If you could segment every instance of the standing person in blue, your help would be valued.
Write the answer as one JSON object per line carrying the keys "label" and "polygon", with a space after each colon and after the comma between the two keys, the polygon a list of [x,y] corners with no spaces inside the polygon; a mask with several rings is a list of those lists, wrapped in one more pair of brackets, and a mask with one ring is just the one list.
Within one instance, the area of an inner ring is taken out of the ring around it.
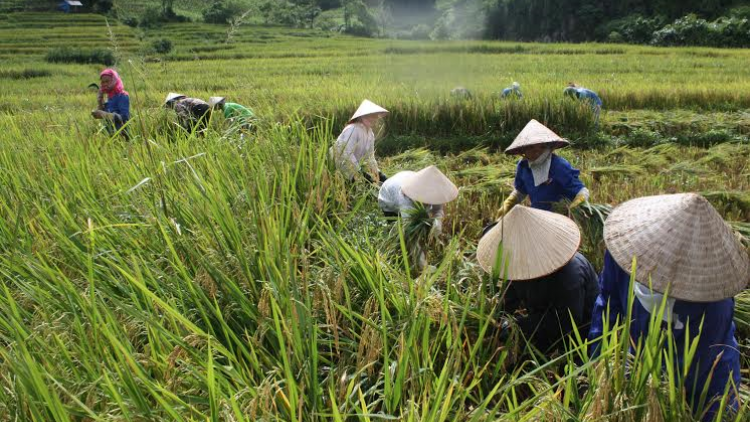
{"label": "standing person in blue", "polygon": [[[125,139],[130,139],[127,130],[122,128],[130,120],[129,101],[129,95],[124,89],[123,83],[117,72],[113,69],[106,69],[100,73],[100,88],[98,98],[99,108],[91,113],[95,119],[104,119],[106,122],[106,126],[110,134],[119,131]],[[104,102],[104,95],[108,96],[106,102]]]}
{"label": "standing person in blue", "polygon": [[529,196],[531,201],[531,207],[550,211],[554,203],[567,199],[571,201],[569,208],[573,208],[588,200],[589,196],[589,191],[578,178],[580,171],[572,167],[568,161],[553,153],[553,149],[569,145],[568,141],[562,138],[537,121],[532,119],[505,151],[506,154],[519,154],[525,157],[518,162],[515,178],[514,189],[498,211],[497,218],[502,217],[514,206]]}
{"label": "standing person in blue", "polygon": [[598,126],[599,117],[603,103],[598,94],[591,90],[577,85],[574,83],[570,82],[563,92],[565,95],[575,99],[588,102],[591,106],[595,119],[595,124]]}
{"label": "standing person in blue", "polygon": [[[562,215],[519,205],[515,207],[481,238],[477,247],[477,259],[481,267],[488,273],[498,270],[499,278],[509,281],[503,297],[504,310],[509,318],[513,318],[526,339],[544,354],[563,349],[565,338],[576,328],[584,337],[588,331],[593,306],[599,292],[596,273],[591,263],[581,254],[577,252],[581,239],[581,233],[575,222]],[[502,323],[500,337],[504,337],[511,324]]]}
{"label": "standing person in blue", "polygon": [[504,99],[507,98],[514,98],[521,99],[523,96],[521,92],[520,85],[518,82],[513,82],[511,86],[503,89],[500,96]]}
{"label": "standing person in blue", "polygon": [[[733,319],[734,303],[733,296],[742,291],[750,280],[750,260],[744,248],[718,213],[705,198],[696,193],[644,197],[628,201],[615,209],[605,222],[604,235],[607,251],[599,281],[601,292],[595,303],[589,337],[594,343],[594,354],[598,353],[597,344],[604,330],[605,313],[608,308],[608,325],[613,325],[618,318],[622,321],[628,314],[628,294],[632,287],[634,294],[630,335],[632,344],[638,344],[639,339],[648,335],[652,312],[659,310],[662,303],[666,302],[661,329],[670,330],[667,340],[673,342],[678,367],[674,373],[684,374],[686,348],[700,335],[695,353],[684,381],[688,401],[697,417],[705,421],[714,420],[725,388],[729,388],[728,407],[736,411],[738,407],[737,394],[740,382],[740,363]],[[629,272],[635,257],[636,263],[635,283],[631,288]],[[706,385],[708,393],[705,403],[701,403],[701,394]]]}

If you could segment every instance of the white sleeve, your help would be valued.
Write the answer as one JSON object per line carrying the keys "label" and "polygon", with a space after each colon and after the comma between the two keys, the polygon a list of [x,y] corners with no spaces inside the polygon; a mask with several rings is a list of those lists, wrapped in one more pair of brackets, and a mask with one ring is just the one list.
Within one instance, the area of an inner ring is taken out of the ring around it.
{"label": "white sleeve", "polygon": [[585,199],[585,201],[589,201],[590,195],[590,194],[589,190],[585,187],[583,187],[577,194],[576,196],[581,195],[583,195]]}

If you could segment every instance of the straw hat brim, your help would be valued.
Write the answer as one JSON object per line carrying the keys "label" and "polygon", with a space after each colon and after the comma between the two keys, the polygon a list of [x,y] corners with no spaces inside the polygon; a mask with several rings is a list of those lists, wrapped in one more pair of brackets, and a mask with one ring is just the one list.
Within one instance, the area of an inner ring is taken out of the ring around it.
{"label": "straw hat brim", "polygon": [[458,189],[453,182],[444,175],[438,168],[433,165],[419,171],[408,177],[401,187],[402,192],[411,199],[425,204],[436,205],[444,204],[452,201],[456,199],[458,195]]}
{"label": "straw hat brim", "polygon": [[182,94],[174,93],[169,93],[166,97],[164,103],[165,104],[180,98],[185,98],[186,96]]}
{"label": "straw hat brim", "polygon": [[[488,273],[492,272],[495,265],[499,263],[498,274],[508,280],[517,281],[533,280],[552,274],[568,263],[575,256],[582,238],[577,224],[565,216],[547,211],[516,205],[488,232],[480,239],[477,250],[477,258],[481,267]],[[498,251],[502,249],[503,256],[498,260]]]}
{"label": "straw hat brim", "polygon": [[650,283],[655,291],[665,293],[674,298],[694,302],[712,302],[732,297],[742,291],[750,280],[750,260],[745,249],[734,236],[731,230],[711,204],[699,194],[661,195],[633,199],[622,204],[613,211],[605,222],[604,237],[609,252],[622,269],[630,274],[633,258],[636,259],[636,280],[646,285]]}
{"label": "straw hat brim", "polygon": [[553,149],[561,148],[569,145],[569,141],[561,137],[551,130],[536,120],[532,119],[524,128],[515,139],[511,145],[505,150],[505,154],[517,154],[521,153],[523,149],[530,146],[543,144],[548,146]]}
{"label": "straw hat brim", "polygon": [[213,107],[225,101],[225,97],[210,97],[208,103],[210,107]]}

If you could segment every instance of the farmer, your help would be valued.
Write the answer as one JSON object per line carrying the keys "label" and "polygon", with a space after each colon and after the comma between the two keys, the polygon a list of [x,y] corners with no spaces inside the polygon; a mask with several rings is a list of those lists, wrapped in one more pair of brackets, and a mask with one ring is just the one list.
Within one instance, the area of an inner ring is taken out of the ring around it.
{"label": "farmer", "polygon": [[[431,223],[430,236],[437,237],[442,233],[442,220],[444,216],[444,206],[458,197],[458,189],[436,166],[429,166],[417,172],[409,171],[404,171],[397,173],[383,183],[378,193],[378,204],[386,217],[395,217],[400,216],[405,219],[411,219],[415,210],[415,203],[421,203],[425,208]],[[408,245],[414,249],[414,256],[420,269],[425,268],[426,260],[422,245]]]}
{"label": "farmer", "polygon": [[595,118],[595,124],[598,125],[599,117],[603,103],[600,97],[592,90],[579,86],[574,83],[570,82],[563,92],[565,95],[575,99],[588,102],[592,108]]}
{"label": "farmer", "polygon": [[252,128],[255,116],[252,110],[245,106],[236,103],[226,102],[224,97],[210,97],[208,104],[213,109],[223,110],[224,118],[229,121],[232,126],[237,125],[240,129],[249,130]]}
{"label": "farmer", "polygon": [[[573,331],[574,323],[584,336],[588,331],[592,309],[599,290],[596,273],[591,263],[577,251],[582,236],[575,222],[562,215],[519,205],[503,216],[499,222],[480,239],[477,250],[477,258],[481,267],[488,273],[497,270],[500,277],[509,283],[504,296],[504,311],[515,319],[516,324],[528,341],[543,353],[549,353],[562,348],[565,337]],[[506,320],[501,325],[501,338],[506,336],[510,325]],[[502,250],[502,257],[497,257],[498,250]],[[522,314],[515,313],[524,309]]]}
{"label": "farmer", "polygon": [[[98,109],[91,112],[93,118],[105,120],[105,125],[110,134],[120,131],[125,140],[129,138],[127,130],[122,128],[130,120],[129,101],[129,95],[124,89],[123,83],[117,72],[113,69],[104,69],[100,74],[100,88],[98,92]],[[104,98],[105,94],[107,98],[105,102]]]}
{"label": "farmer", "polygon": [[378,204],[386,217],[393,217],[400,216],[408,219],[410,213],[414,208],[414,201],[424,204],[431,218],[435,219],[435,227],[438,233],[441,231],[441,221],[444,216],[444,204],[453,201],[458,195],[458,189],[438,168],[433,165],[416,172],[410,171],[402,171],[397,173],[381,185],[378,196]]}
{"label": "farmer", "polygon": [[[610,327],[627,316],[629,291],[633,289],[636,300],[632,301],[631,345],[638,344],[639,339],[648,335],[652,314],[660,309],[666,293],[665,307],[660,329],[671,328],[666,341],[672,341],[678,367],[674,369],[676,374],[684,373],[686,349],[700,335],[685,381],[688,402],[703,420],[714,420],[725,387],[729,387],[729,408],[738,409],[737,393],[740,381],[740,359],[733,320],[734,304],[733,296],[742,291],[750,280],[750,259],[743,247],[715,209],[701,195],[689,193],[645,197],[627,201],[615,209],[605,222],[604,235],[607,250],[599,282],[601,291],[594,308],[589,339],[598,342],[603,332],[606,317]],[[703,406],[700,397],[706,384],[709,393]],[[634,277],[636,282],[631,286],[630,273],[634,260],[636,265]],[[593,349],[595,354],[599,352],[596,344]]]}
{"label": "farmer", "polygon": [[578,178],[580,172],[576,169],[565,159],[553,153],[554,149],[569,145],[568,141],[562,138],[537,121],[532,119],[505,151],[506,154],[519,154],[525,157],[518,162],[515,178],[514,189],[498,211],[497,218],[502,217],[514,206],[529,196],[531,201],[531,207],[546,210],[552,210],[552,204],[567,198],[570,202],[569,209],[574,208],[589,199],[589,191]]}
{"label": "farmer", "polygon": [[470,99],[473,97],[471,92],[466,88],[461,86],[458,86],[450,91],[450,95],[453,97],[461,99]]}
{"label": "farmer", "polygon": [[173,109],[177,114],[181,126],[189,133],[195,132],[202,133],[206,128],[208,123],[210,107],[208,103],[198,98],[189,98],[184,95],[175,93],[169,93],[165,100],[164,107]]}
{"label": "farmer", "polygon": [[502,90],[501,94],[501,98],[507,98],[512,96],[513,97],[519,99],[523,97],[523,96],[520,89],[520,84],[517,82],[513,82],[511,86],[506,88]]}
{"label": "farmer", "polygon": [[342,172],[349,180],[353,180],[357,174],[361,173],[369,182],[383,183],[387,178],[379,169],[374,153],[375,136],[372,127],[380,118],[388,114],[387,110],[375,104],[368,100],[364,100],[349,121],[329,151],[338,170]]}

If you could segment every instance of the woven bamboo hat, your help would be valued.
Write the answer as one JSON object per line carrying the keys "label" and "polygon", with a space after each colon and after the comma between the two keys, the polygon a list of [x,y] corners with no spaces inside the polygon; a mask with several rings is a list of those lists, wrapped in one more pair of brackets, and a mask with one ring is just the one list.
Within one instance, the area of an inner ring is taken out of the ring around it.
{"label": "woven bamboo hat", "polygon": [[210,97],[208,102],[209,106],[213,108],[214,107],[219,104],[225,101],[225,97],[220,97],[216,96],[214,97]]}
{"label": "woven bamboo hat", "polygon": [[488,232],[480,239],[477,250],[477,256],[480,266],[487,272],[492,272],[497,259],[497,253],[501,246],[503,255],[500,261],[499,274],[509,280],[519,281],[536,279],[553,273],[569,262],[577,251],[581,241],[580,231],[575,222],[565,216],[547,211],[516,205]]}
{"label": "woven bamboo hat", "polygon": [[186,95],[170,92],[166,97],[164,103],[166,104],[179,98],[184,98],[185,96]]}
{"label": "woven bamboo hat", "polygon": [[731,297],[742,291],[750,280],[750,258],[722,218],[706,199],[694,193],[642,197],[628,201],[616,208],[606,220],[604,230],[605,243],[615,261],[626,271],[630,271],[633,257],[637,258],[636,280],[648,285],[650,277],[653,289],[661,293],[667,292],[670,297],[693,302],[711,302]]}
{"label": "woven bamboo hat", "polygon": [[560,148],[569,145],[569,142],[558,135],[533,118],[524,128],[515,139],[511,145],[505,150],[505,154],[518,154],[525,147],[541,144],[547,144],[552,148]]}
{"label": "woven bamboo hat", "polygon": [[404,194],[413,200],[423,203],[433,205],[444,204],[454,200],[458,195],[458,189],[453,182],[444,175],[438,168],[433,165],[425,168],[411,175],[402,185],[401,189]]}
{"label": "woven bamboo hat", "polygon": [[353,120],[357,118],[362,116],[376,114],[381,117],[389,113],[389,111],[366,99],[360,104],[360,105],[356,112],[352,116],[349,121],[349,123]]}

